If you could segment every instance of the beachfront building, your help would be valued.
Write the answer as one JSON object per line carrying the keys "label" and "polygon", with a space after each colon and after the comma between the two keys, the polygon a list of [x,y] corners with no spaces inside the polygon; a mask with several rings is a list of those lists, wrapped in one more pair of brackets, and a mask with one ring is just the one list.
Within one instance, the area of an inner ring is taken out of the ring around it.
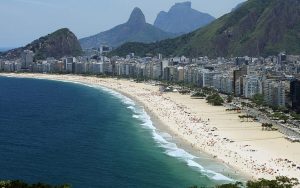
{"label": "beachfront building", "polygon": [[103,74],[103,62],[96,62],[92,64],[93,68],[91,69],[94,71],[91,71],[95,74]]}
{"label": "beachfront building", "polygon": [[243,89],[242,91],[243,86],[242,83],[243,85],[242,77],[248,74],[248,67],[246,66],[244,66],[238,69],[233,71],[233,84],[234,94],[235,96],[239,96],[243,95]]}
{"label": "beachfront building", "polygon": [[1,62],[1,71],[8,72],[16,72],[21,70],[21,64],[17,62],[4,61],[6,62]]}
{"label": "beachfront building", "polygon": [[26,70],[28,70],[30,65],[33,63],[33,59],[34,53],[32,51],[28,50],[24,50],[21,54],[21,69]]}
{"label": "beachfront building", "polygon": [[227,74],[222,74],[224,75],[218,74],[213,76],[213,87],[220,92],[228,94],[232,94],[233,92],[233,78],[231,77]]}
{"label": "beachfront building", "polygon": [[103,70],[104,74],[108,75],[112,75],[113,73],[113,66],[111,62],[109,61],[104,61],[103,64]]}
{"label": "beachfront building", "polygon": [[171,67],[165,67],[163,70],[163,80],[168,81],[172,81],[173,79],[173,75],[171,75]]}
{"label": "beachfront building", "polygon": [[187,83],[191,84],[198,85],[198,81],[197,76],[198,68],[197,66],[192,64],[192,65],[185,66],[184,69],[184,82]]}
{"label": "beachfront building", "polygon": [[178,73],[176,79],[177,82],[181,82],[184,81],[184,68],[182,67],[178,67],[177,72],[178,70]]}
{"label": "beachfront building", "polygon": [[294,110],[299,113],[300,113],[300,80],[293,80],[292,82],[291,80],[290,89],[290,93],[292,102],[292,106],[293,110]]}
{"label": "beachfront building", "polygon": [[214,87],[214,76],[219,75],[220,73],[213,71],[212,71],[208,69],[199,69],[198,74],[199,75],[198,78],[198,86],[203,87]]}
{"label": "beachfront building", "polygon": [[169,80],[173,82],[177,82],[178,80],[179,74],[178,67],[173,66],[169,66],[171,67],[168,67],[170,71],[170,73]]}
{"label": "beachfront building", "polygon": [[0,71],[4,71],[4,66],[5,62],[0,60]]}
{"label": "beachfront building", "polygon": [[50,67],[50,72],[53,73],[63,73],[65,69],[64,67],[64,63],[62,61],[52,60],[54,61],[50,61],[52,62],[48,64],[52,65]]}
{"label": "beachfront building", "polygon": [[280,107],[280,106],[283,107],[285,106],[285,84],[283,81],[279,81],[272,79],[268,79],[263,82],[263,89],[264,99],[267,104],[271,106]]}
{"label": "beachfront building", "polygon": [[64,57],[66,58],[62,58],[62,60],[64,64],[64,71],[67,73],[71,73],[72,71],[72,65],[74,62],[74,58],[72,57]]}
{"label": "beachfront building", "polygon": [[153,73],[151,78],[155,80],[161,80],[163,75],[163,69],[162,62],[155,62],[151,65],[153,66],[152,70],[153,70],[152,74]]}
{"label": "beachfront building", "polygon": [[243,96],[246,98],[251,98],[255,95],[258,94],[262,94],[262,83],[257,75],[247,75],[242,77],[244,78],[242,79],[243,83]]}

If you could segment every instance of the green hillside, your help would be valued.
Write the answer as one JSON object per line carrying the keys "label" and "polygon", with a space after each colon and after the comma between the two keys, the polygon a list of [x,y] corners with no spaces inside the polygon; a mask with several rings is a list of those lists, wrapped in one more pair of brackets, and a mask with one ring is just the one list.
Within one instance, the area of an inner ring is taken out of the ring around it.
{"label": "green hillside", "polygon": [[81,47],[77,38],[69,29],[65,28],[56,31],[52,33],[42,37],[23,47],[14,49],[7,52],[3,53],[2,57],[6,59],[15,59],[20,58],[21,53],[25,50],[30,50],[34,52],[35,54],[35,59],[42,60],[47,58],[48,57],[60,58],[64,56],[76,56],[81,55],[82,51]]}
{"label": "green hillside", "polygon": [[276,54],[281,51],[285,51],[291,54],[300,54],[300,0],[249,0],[240,7],[234,11],[221,17],[205,27],[188,34],[174,39],[170,39],[155,43],[148,44],[134,43],[127,43],[113,51],[110,55],[118,55],[122,56],[132,52],[138,55],[143,56],[148,53],[154,54],[161,53],[166,56],[175,55],[184,55],[192,57],[207,55],[211,57],[226,56],[224,57],[249,55],[250,56],[264,56]]}

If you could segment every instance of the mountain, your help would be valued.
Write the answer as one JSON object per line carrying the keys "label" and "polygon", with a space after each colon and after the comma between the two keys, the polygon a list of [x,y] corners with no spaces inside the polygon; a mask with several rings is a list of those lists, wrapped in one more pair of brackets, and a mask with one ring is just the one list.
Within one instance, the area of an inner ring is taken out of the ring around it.
{"label": "mountain", "polygon": [[130,52],[134,52],[138,55],[142,56],[148,53],[156,54],[161,53],[165,55],[184,55],[192,57],[202,56],[206,55],[212,57],[225,56],[223,57],[238,56],[261,56],[274,55],[281,51],[285,51],[290,54],[300,54],[300,0],[249,0],[244,3],[236,10],[221,17],[205,27],[188,34],[172,39],[150,44],[132,43],[128,43],[112,52],[111,55],[124,55]]}
{"label": "mountain", "polygon": [[236,10],[242,6],[244,2],[242,2],[238,4],[230,11],[235,11]]}
{"label": "mountain", "polygon": [[60,58],[64,56],[76,56],[81,55],[82,51],[81,47],[77,38],[69,29],[65,28],[64,28],[42,37],[23,47],[18,48],[10,50],[2,54],[2,57],[6,59],[16,59],[20,57],[21,53],[25,50],[30,50],[34,52],[35,54],[35,59],[45,59],[48,57]]}
{"label": "mountain", "polygon": [[191,2],[185,2],[181,3],[177,3],[173,6],[171,8],[168,12],[161,11],[158,15],[153,25],[167,32],[174,33],[182,34],[191,32],[208,24],[212,22],[215,18],[209,14],[200,12],[191,8]]}
{"label": "mountain", "polygon": [[117,26],[109,30],[86,38],[80,39],[81,46],[85,49],[99,47],[102,43],[113,47],[117,47],[127,42],[143,42],[147,43],[161,40],[173,37],[176,35],[169,33],[165,32],[147,23],[146,22],[145,17],[143,13],[140,8],[135,8],[132,12],[129,20],[125,23]]}

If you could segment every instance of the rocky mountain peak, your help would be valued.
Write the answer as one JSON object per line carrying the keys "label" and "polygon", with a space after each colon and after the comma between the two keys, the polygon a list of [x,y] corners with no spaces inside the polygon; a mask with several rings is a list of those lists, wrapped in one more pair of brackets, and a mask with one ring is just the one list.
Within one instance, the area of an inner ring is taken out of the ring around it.
{"label": "rocky mountain peak", "polygon": [[212,22],[215,18],[208,14],[192,9],[192,5],[191,2],[187,1],[188,2],[177,3],[171,7],[169,11],[167,12],[163,12],[163,11],[159,13],[153,25],[167,32],[175,33],[178,34],[182,34],[191,32]]}
{"label": "rocky mountain peak", "polygon": [[135,8],[131,13],[129,20],[126,23],[118,25],[111,29],[106,31],[101,32],[95,35],[81,39],[80,41],[82,48],[87,49],[100,47],[99,46],[104,43],[112,47],[117,47],[127,42],[146,42],[146,43],[163,40],[168,38],[175,37],[175,34],[166,32],[147,23],[144,15],[140,8]]}
{"label": "rocky mountain peak", "polygon": [[178,8],[191,8],[191,2],[190,1],[186,1],[188,2],[176,3],[173,7],[172,5],[171,9]]}
{"label": "rocky mountain peak", "polygon": [[145,16],[144,15],[141,9],[137,7],[132,11],[132,12],[129,19],[127,23],[131,25],[138,25],[145,24],[146,22]]}

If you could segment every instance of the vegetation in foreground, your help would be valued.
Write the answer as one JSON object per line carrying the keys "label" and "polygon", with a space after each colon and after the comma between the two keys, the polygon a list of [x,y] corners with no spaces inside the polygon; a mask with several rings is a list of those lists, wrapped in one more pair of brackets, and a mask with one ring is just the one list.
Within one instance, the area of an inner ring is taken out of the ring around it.
{"label": "vegetation in foreground", "polygon": [[[249,180],[251,181],[246,182],[246,185],[240,182],[233,183],[220,185],[216,186],[216,188],[240,188],[244,187],[249,188],[292,188],[298,185],[299,185],[299,181],[295,178],[290,178],[283,176],[279,176],[274,180],[260,179],[256,181]],[[201,187],[195,186],[189,187],[191,188],[199,188]]]}
{"label": "vegetation in foreground", "polygon": [[[220,185],[216,186],[216,188],[240,188],[244,187],[249,188],[292,188],[298,185],[299,185],[299,181],[295,178],[290,178],[283,176],[279,176],[274,180],[260,179],[256,181],[251,181],[253,180],[247,181],[245,185],[241,182],[237,182],[233,183]],[[15,181],[0,181],[0,187],[3,188],[71,188],[71,186],[66,184],[65,185],[53,186],[46,184],[41,183],[33,184],[28,184],[22,181],[18,180],[13,180]],[[202,186],[192,186],[188,188],[205,188]]]}
{"label": "vegetation in foreground", "polygon": [[14,180],[12,181],[0,181],[0,187],[3,188],[71,188],[71,186],[66,184],[64,185],[54,186],[42,183],[33,184],[29,184],[19,180]]}

